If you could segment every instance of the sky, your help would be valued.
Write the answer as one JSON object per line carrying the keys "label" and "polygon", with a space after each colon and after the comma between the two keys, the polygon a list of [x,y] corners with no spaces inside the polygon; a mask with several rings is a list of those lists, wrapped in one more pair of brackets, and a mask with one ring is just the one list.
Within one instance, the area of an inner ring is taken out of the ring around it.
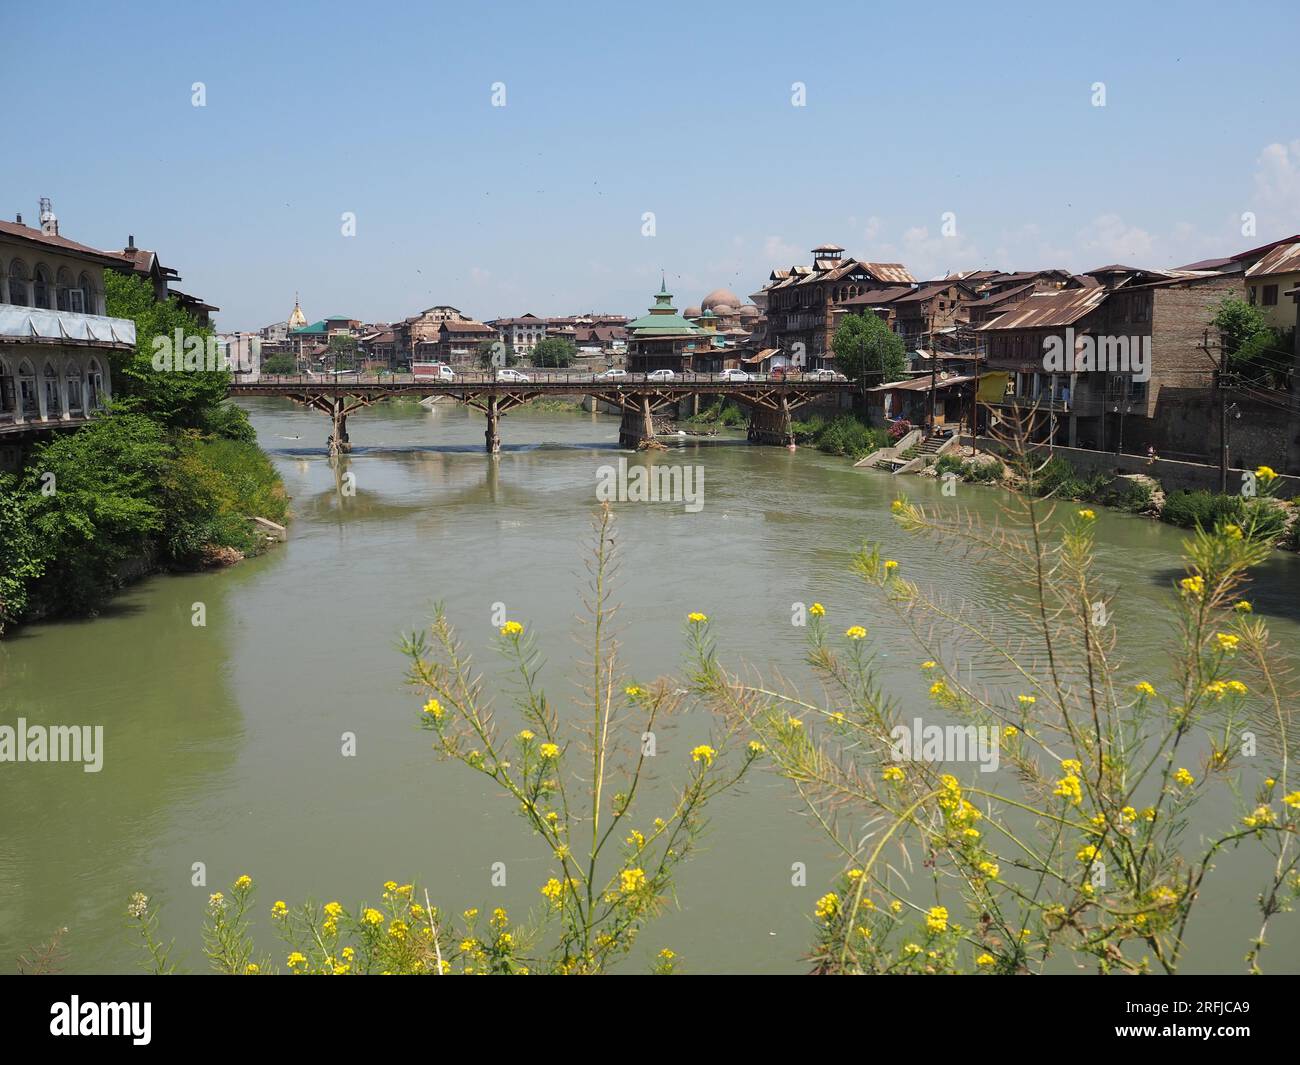
{"label": "sky", "polygon": [[1,0],[7,145],[0,171],[0,217],[37,223],[39,197],[50,196],[64,236],[101,248],[122,248],[129,234],[184,276],[178,287],[221,307],[220,329],[255,329],[287,318],[297,291],[310,321],[330,314],[390,322],[442,303],[477,317],[644,312],[664,275],[680,309],[722,286],[748,298],[775,268],[809,262],[809,248],[829,242],[866,261],[901,261],[921,280],[959,269],[1089,268],[1113,262],[1160,268],[1240,251],[1300,231],[1300,128],[1292,52],[1300,35],[1300,3],[1133,3],[679,3],[347,3],[65,3],[48,8]]}

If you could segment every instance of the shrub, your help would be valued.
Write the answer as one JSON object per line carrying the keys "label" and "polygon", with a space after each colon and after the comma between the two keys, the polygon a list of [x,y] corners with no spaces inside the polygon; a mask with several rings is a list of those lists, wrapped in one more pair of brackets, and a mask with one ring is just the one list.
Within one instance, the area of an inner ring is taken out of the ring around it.
{"label": "shrub", "polygon": [[1193,490],[1181,489],[1167,495],[1161,517],[1166,522],[1184,528],[1212,529],[1223,522],[1239,523],[1243,516],[1243,499],[1234,495],[1221,495],[1204,490]]}
{"label": "shrub", "polygon": [[886,438],[882,431],[866,424],[855,416],[846,414],[837,417],[822,427],[815,437],[815,442],[818,449],[829,454],[850,456],[857,459],[886,446]]}

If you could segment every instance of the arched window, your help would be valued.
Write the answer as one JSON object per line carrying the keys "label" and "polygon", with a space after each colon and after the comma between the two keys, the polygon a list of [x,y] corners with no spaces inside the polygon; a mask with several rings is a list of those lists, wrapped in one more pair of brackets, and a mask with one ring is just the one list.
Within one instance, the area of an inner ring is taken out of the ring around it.
{"label": "arched window", "polygon": [[65,364],[64,373],[67,385],[67,405],[69,413],[75,415],[83,415],[85,405],[83,376],[81,367],[76,361],[69,359]]}
{"label": "arched window", "polygon": [[60,267],[56,273],[55,294],[55,309],[62,311],[70,311],[74,309],[71,304],[71,292],[73,288],[72,276],[66,267]]}
{"label": "arched window", "polygon": [[63,411],[60,394],[60,382],[58,373],[53,364],[48,362],[44,365],[43,376],[46,416],[61,415]]}
{"label": "arched window", "polygon": [[8,364],[0,357],[0,420],[8,420],[12,418],[16,408],[16,383]]}
{"label": "arched window", "polygon": [[89,405],[91,409],[100,409],[103,405],[103,393],[104,387],[103,374],[100,363],[96,358],[92,358],[89,364],[87,377],[89,388]]}
{"label": "arched window", "polygon": [[26,267],[21,259],[15,259],[10,263],[9,272],[9,302],[14,305],[26,307],[29,303],[27,293],[27,274]]}
{"label": "arched window", "polygon": [[[82,307],[80,309],[84,314],[98,314],[96,295],[93,281],[88,273],[82,272],[79,277],[77,286],[81,296]],[[74,310],[79,309],[74,306]]]}
{"label": "arched window", "polygon": [[39,263],[35,268],[33,274],[33,306],[37,308],[53,309],[47,268]]}
{"label": "arched window", "polygon": [[31,363],[25,360],[18,366],[18,399],[20,408],[25,416],[35,414],[39,411],[35,373]]}

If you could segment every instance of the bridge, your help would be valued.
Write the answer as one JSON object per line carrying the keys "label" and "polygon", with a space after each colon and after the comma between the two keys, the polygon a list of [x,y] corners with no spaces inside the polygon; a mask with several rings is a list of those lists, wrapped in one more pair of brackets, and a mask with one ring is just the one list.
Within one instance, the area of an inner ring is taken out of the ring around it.
{"label": "bridge", "polygon": [[792,444],[791,412],[822,398],[852,393],[857,387],[853,382],[797,376],[774,380],[765,375],[751,375],[749,380],[733,380],[722,374],[687,373],[665,380],[639,373],[615,377],[530,370],[525,380],[502,380],[493,371],[458,373],[450,381],[406,374],[360,375],[353,374],[261,375],[257,381],[234,381],[229,390],[229,396],[279,396],[322,412],[333,420],[329,444],[331,454],[350,450],[346,418],[358,410],[397,396],[427,398],[446,397],[482,412],[486,416],[485,449],[491,454],[500,451],[500,418],[512,409],[541,397],[586,396],[622,411],[619,444],[631,448],[649,447],[655,439],[653,414],[699,395],[729,398],[749,411],[749,439],[755,443]]}

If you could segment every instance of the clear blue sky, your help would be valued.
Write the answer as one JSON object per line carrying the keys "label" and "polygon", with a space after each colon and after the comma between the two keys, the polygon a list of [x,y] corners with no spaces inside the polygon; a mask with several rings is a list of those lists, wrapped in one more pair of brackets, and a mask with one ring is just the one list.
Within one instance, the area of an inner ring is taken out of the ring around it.
{"label": "clear blue sky", "polygon": [[[10,148],[0,169],[0,215],[36,222],[38,197],[51,196],[65,236],[101,247],[122,247],[129,232],[183,273],[182,288],[221,306],[221,328],[253,328],[285,318],[299,289],[305,312],[392,321],[439,302],[479,316],[642,311],[664,270],[681,308],[721,285],[747,297],[775,266],[807,261],[807,248],[829,240],[861,258],[904,261],[920,278],[972,267],[1083,269],[1116,260],[1161,267],[1236,251],[1300,230],[1300,137],[1294,55],[1300,36],[1300,4],[1078,4],[831,3],[473,4],[66,3],[47,10],[5,0],[5,109]],[[1258,237],[1241,236],[1242,212],[1256,212]],[[491,107],[492,83],[506,83],[506,107]],[[341,214],[355,212],[357,236],[341,236]],[[791,106],[791,83],[805,83],[807,106]],[[206,107],[191,106],[191,84],[206,84]],[[1105,82],[1106,107],[1092,106],[1092,83]],[[657,235],[641,236],[643,213],[655,212]],[[944,212],[956,214],[956,236],[940,234]]]}

